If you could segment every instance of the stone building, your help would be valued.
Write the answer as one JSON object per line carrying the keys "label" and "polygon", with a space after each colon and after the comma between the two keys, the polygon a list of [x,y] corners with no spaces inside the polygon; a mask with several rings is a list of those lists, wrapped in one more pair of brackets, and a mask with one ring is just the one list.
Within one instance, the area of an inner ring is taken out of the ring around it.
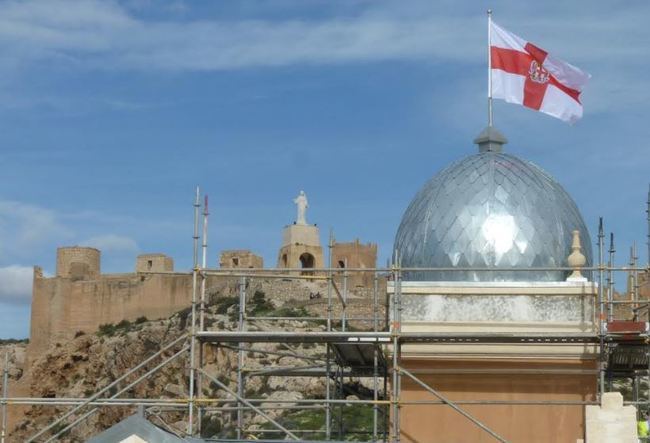
{"label": "stone building", "polygon": [[298,268],[307,269],[324,267],[323,252],[320,242],[319,228],[315,225],[301,225],[293,224],[285,227],[283,231],[282,245],[279,252],[277,266],[279,268]]}
{"label": "stone building", "polygon": [[[575,203],[559,184],[537,166],[501,151],[506,139],[490,126],[476,139],[480,151],[453,164],[431,178],[415,196],[404,214],[395,239],[395,248],[404,268],[439,268],[435,271],[405,272],[399,286],[401,295],[400,328],[403,333],[457,334],[473,338],[451,344],[437,341],[401,346],[401,368],[417,375],[420,381],[445,397],[457,402],[494,402],[490,406],[466,404],[462,408],[505,440],[516,442],[575,442],[585,436],[585,410],[578,402],[595,401],[597,389],[598,345],[586,343],[569,343],[485,342],[484,337],[502,334],[576,335],[597,332],[596,311],[597,284],[555,268],[574,264],[572,257],[581,256],[575,263],[590,265],[592,256],[589,233]],[[415,405],[408,402],[438,400],[432,393],[408,377],[403,377],[401,384],[400,432],[402,442],[426,443],[461,441],[483,442],[494,441],[491,436],[452,409],[442,405]],[[502,400],[526,402],[535,399],[558,402],[553,405],[529,404],[524,406],[497,403]],[[395,282],[388,282],[388,293],[396,293]]]}
{"label": "stone building", "polygon": [[252,268],[259,269],[264,267],[263,258],[255,254],[249,250],[225,250],[220,253],[219,264],[220,268]]}
{"label": "stone building", "polygon": [[[331,254],[331,258],[332,266],[338,268],[350,268],[354,269],[365,268],[375,268],[377,259],[377,245],[372,243],[362,244],[358,238],[352,242],[336,242],[332,245]],[[358,286],[371,287],[374,279],[374,274],[371,272],[350,272],[348,279],[348,284],[353,287]]]}
{"label": "stone building", "polygon": [[174,268],[174,262],[172,258],[160,253],[155,253],[151,254],[143,254],[136,257],[136,272],[173,272]]}
{"label": "stone building", "polygon": [[136,257],[135,272],[120,274],[101,274],[101,252],[95,248],[74,246],[57,248],[56,273],[55,277],[44,277],[41,267],[35,267],[34,272],[31,310],[30,343],[28,350],[28,360],[39,355],[53,343],[73,338],[79,332],[92,333],[102,324],[118,323],[123,320],[133,321],[139,317],[146,317],[150,319],[164,318],[190,305],[192,279],[190,275],[157,273],[149,274],[145,272],[173,271],[173,258],[160,254],[147,254]]}
{"label": "stone building", "polygon": [[306,218],[307,198],[303,191],[300,191],[300,195],[293,201],[297,206],[297,217],[295,222],[291,225],[286,226],[283,231],[282,244],[278,255],[277,268],[298,268],[307,269],[324,267],[323,252],[320,240],[320,235],[319,228],[315,225],[308,224]]}

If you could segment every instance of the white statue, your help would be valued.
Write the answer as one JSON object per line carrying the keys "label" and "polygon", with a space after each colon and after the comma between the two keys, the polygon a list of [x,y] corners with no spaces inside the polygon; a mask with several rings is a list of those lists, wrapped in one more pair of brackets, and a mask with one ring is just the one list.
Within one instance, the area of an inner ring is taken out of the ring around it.
{"label": "white statue", "polygon": [[306,194],[301,190],[298,196],[292,201],[296,204],[297,208],[297,215],[296,224],[303,225],[307,225],[306,216],[306,210],[308,207],[308,202]]}

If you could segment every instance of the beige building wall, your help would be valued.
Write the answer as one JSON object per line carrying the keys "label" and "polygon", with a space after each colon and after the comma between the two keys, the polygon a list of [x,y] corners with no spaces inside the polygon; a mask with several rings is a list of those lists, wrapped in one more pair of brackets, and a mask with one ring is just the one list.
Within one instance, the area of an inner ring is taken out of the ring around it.
{"label": "beige building wall", "polygon": [[[413,361],[403,360],[402,364],[424,382],[451,400],[456,402],[481,400],[494,401],[595,401],[597,377],[593,373],[597,366],[595,361],[583,360],[566,361],[562,360],[458,361]],[[585,420],[584,407],[580,405],[458,405],[509,442],[544,443],[574,443],[585,435]],[[449,406],[443,405],[414,405],[404,404],[401,408],[401,442],[406,443],[493,443],[495,439]],[[403,375],[401,400],[405,402],[438,400],[435,396]],[[534,374],[538,371],[558,371],[554,374]],[[463,371],[477,371],[473,374],[459,374]],[[490,375],[488,371],[504,372]],[[426,374],[436,370],[441,373]]]}

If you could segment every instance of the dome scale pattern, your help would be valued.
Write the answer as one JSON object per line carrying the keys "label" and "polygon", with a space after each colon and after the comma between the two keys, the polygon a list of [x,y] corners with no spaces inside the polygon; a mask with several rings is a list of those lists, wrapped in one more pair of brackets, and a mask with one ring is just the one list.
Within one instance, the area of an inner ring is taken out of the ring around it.
{"label": "dome scale pattern", "polygon": [[[395,249],[399,254],[403,267],[446,268],[450,267],[485,268],[565,267],[571,250],[572,230],[579,230],[584,254],[587,259],[587,267],[592,263],[592,253],[589,233],[574,202],[565,190],[549,175],[534,164],[502,152],[486,151],[465,158],[449,166],[429,180],[411,202],[404,215],[395,238]],[[405,276],[406,280],[437,281],[563,281],[568,273],[563,271],[448,271],[412,272]]]}

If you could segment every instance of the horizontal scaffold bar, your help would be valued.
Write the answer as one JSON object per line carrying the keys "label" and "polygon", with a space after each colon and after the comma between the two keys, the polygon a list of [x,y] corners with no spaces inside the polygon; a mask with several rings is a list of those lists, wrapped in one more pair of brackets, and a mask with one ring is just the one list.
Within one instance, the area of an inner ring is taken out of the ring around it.
{"label": "horizontal scaffold bar", "polygon": [[[396,334],[400,343],[438,343],[461,344],[483,343],[532,344],[566,344],[599,343],[600,339],[596,333],[546,333],[470,332],[459,333],[445,332],[404,332]],[[321,343],[347,343],[388,344],[393,336],[391,332],[299,332],[274,331],[203,331],[197,333],[197,338],[205,342],[216,343],[262,342]]]}

